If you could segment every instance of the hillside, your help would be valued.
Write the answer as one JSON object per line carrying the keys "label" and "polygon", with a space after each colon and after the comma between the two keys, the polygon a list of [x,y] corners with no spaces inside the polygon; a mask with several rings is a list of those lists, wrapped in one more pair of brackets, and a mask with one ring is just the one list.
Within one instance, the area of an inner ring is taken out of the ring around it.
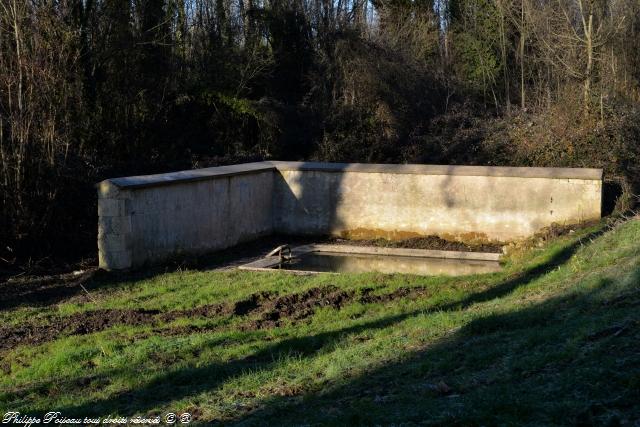
{"label": "hillside", "polygon": [[453,278],[371,274],[300,276],[277,273],[181,270],[145,277],[97,275],[83,283],[88,292],[47,295],[35,291],[21,303],[6,299],[0,312],[0,409],[40,415],[55,407],[65,416],[157,414],[190,412],[195,424],[329,424],[333,425],[378,424],[494,425],[499,424],[564,425],[635,425],[640,419],[640,355],[638,351],[640,312],[640,221],[635,218],[613,225],[599,225],[513,252],[508,258],[503,273]]}

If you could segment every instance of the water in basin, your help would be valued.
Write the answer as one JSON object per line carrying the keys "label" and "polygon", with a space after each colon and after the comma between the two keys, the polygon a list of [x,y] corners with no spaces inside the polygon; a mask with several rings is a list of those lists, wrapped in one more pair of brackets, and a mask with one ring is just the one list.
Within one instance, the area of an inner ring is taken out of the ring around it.
{"label": "water in basin", "polygon": [[386,255],[361,254],[330,252],[309,252],[301,255],[291,260],[273,266],[273,268],[291,270],[321,272],[356,273],[374,271],[384,273],[401,273],[423,275],[444,275],[453,276],[486,273],[500,271],[500,264],[495,261],[468,260]]}

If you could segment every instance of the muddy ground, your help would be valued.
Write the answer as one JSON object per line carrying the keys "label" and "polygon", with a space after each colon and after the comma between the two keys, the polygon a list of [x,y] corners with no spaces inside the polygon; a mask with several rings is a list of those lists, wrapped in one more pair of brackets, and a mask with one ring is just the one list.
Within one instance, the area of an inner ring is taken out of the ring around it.
{"label": "muddy ground", "polygon": [[[312,316],[318,308],[327,307],[338,309],[351,302],[376,303],[402,298],[414,298],[426,295],[426,288],[402,288],[387,294],[374,294],[372,289],[364,289],[358,292],[346,291],[333,286],[309,289],[303,293],[278,296],[269,292],[256,293],[241,301],[208,305],[188,309],[163,312],[152,310],[124,310],[104,309],[78,313],[65,317],[53,316],[44,323],[30,322],[14,326],[0,326],[0,351],[8,350],[22,344],[38,344],[50,341],[62,336],[80,335],[98,332],[116,325],[159,325],[151,332],[163,335],[177,335],[212,329],[206,326],[161,327],[161,324],[184,318],[245,317],[239,329],[253,330],[277,327],[284,322],[297,322]],[[489,244],[471,245],[443,240],[434,236],[415,238],[399,242],[392,242],[380,239],[375,240],[353,241],[333,238],[319,239],[292,238],[284,236],[272,236],[207,256],[175,261],[132,273],[108,273],[93,267],[74,272],[47,276],[35,276],[23,275],[11,278],[0,284],[0,310],[13,308],[19,305],[46,306],[72,299],[91,301],[91,290],[107,286],[113,286],[122,281],[136,280],[184,267],[195,269],[229,269],[262,256],[272,248],[283,243],[294,245],[313,243],[333,243],[448,250],[486,251],[497,252],[502,246]],[[553,226],[534,236],[540,238],[555,237],[572,232],[574,227]]]}
{"label": "muddy ground", "polygon": [[313,288],[300,293],[279,296],[269,292],[254,293],[247,298],[236,302],[206,305],[184,310],[175,310],[163,312],[156,310],[144,310],[102,309],[76,313],[69,316],[52,316],[45,322],[29,322],[14,326],[0,326],[0,352],[21,345],[41,344],[63,336],[81,335],[99,332],[117,325],[137,326],[142,325],[158,325],[152,332],[163,335],[173,335],[196,332],[212,328],[194,326],[160,327],[160,323],[169,322],[181,318],[189,318],[242,317],[246,319],[240,325],[240,330],[257,330],[277,327],[286,322],[299,322],[312,316],[317,309],[324,307],[339,309],[351,302],[370,303],[380,303],[402,298],[415,298],[427,295],[427,289],[422,287],[408,288],[400,288],[388,294],[374,294],[372,288],[366,288],[358,292],[342,290],[334,286],[326,286]]}
{"label": "muddy ground", "polygon": [[89,301],[91,290],[116,285],[120,282],[144,279],[155,275],[186,268],[198,270],[229,270],[262,257],[275,247],[285,243],[292,246],[316,243],[351,244],[447,250],[474,250],[497,251],[499,246],[469,246],[432,237],[412,239],[400,242],[391,242],[379,239],[375,240],[354,241],[332,238],[305,238],[286,236],[270,236],[254,242],[243,244],[232,248],[207,255],[178,259],[159,265],[128,273],[109,273],[99,270],[94,266],[83,265],[81,269],[72,272],[46,275],[31,273],[27,271],[11,277],[0,278],[0,310],[13,308],[20,305],[39,306],[46,306],[58,303],[72,298]]}

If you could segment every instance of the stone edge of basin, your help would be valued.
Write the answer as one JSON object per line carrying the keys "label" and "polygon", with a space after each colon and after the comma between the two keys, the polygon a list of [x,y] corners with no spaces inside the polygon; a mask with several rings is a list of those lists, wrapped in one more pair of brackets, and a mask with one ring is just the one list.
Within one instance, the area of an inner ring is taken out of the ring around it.
{"label": "stone edge of basin", "polygon": [[405,164],[328,163],[313,162],[266,161],[205,168],[158,174],[113,178],[102,181],[95,185],[100,189],[111,186],[123,189],[132,189],[203,180],[228,176],[256,173],[272,170],[287,171],[306,171],[413,174],[434,175],[483,176],[565,179],[602,180],[604,170],[593,168],[562,168],[528,167],[474,166]]}
{"label": "stone edge of basin", "polygon": [[[419,258],[431,258],[457,260],[491,262],[499,262],[503,255],[499,253],[477,252],[449,251],[405,248],[392,248],[349,245],[317,244],[310,244],[295,247],[291,250],[294,256],[299,256],[307,253],[318,252],[325,252],[344,255],[364,255],[397,256]],[[283,271],[287,272],[316,274],[319,272],[294,270],[275,270],[272,268],[281,262],[279,256],[266,256],[239,266],[238,269],[256,271]]]}
{"label": "stone edge of basin", "polygon": [[442,250],[422,249],[408,248],[398,248],[367,246],[344,244],[310,244],[296,247],[292,249],[294,255],[302,254],[312,252],[327,252],[345,254],[355,254],[412,257],[448,259],[485,261],[499,261],[503,253],[491,252],[452,251]]}

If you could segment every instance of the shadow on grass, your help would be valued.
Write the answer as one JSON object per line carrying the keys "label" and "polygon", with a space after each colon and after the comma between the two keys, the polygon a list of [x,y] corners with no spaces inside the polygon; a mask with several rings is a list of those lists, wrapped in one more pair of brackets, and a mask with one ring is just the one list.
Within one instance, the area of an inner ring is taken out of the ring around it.
{"label": "shadow on grass", "polygon": [[[77,276],[73,274],[64,274],[22,281],[18,280],[13,283],[0,283],[0,310],[7,310],[20,306],[47,307],[92,291],[107,288],[114,289],[126,283],[150,279],[160,275],[185,269],[202,271],[227,266],[238,265],[263,256],[270,250],[284,242],[294,245],[323,242],[329,238],[320,236],[309,237],[274,234],[224,250],[201,255],[176,258],[157,265],[142,267],[129,272],[108,272],[94,268]],[[529,270],[508,281],[481,294],[472,295],[469,299],[439,308],[443,310],[463,308],[470,304],[495,298],[526,282],[530,281],[561,264],[573,255],[580,243],[576,243],[562,250],[552,261]],[[603,233],[604,227],[601,230],[590,234],[582,239],[592,239]]]}
{"label": "shadow on grass", "polygon": [[505,296],[520,287],[525,286],[564,264],[572,257],[585,241],[590,241],[600,236],[606,232],[606,228],[603,227],[582,237],[555,252],[548,261],[521,272],[499,284],[491,287],[484,291],[471,294],[460,301],[440,305],[437,309],[445,311],[458,310],[464,309],[471,305],[484,302]]}
{"label": "shadow on grass", "polygon": [[114,289],[124,284],[144,280],[152,279],[157,276],[186,269],[199,271],[210,270],[216,268],[238,265],[263,256],[275,247],[287,242],[295,245],[321,241],[325,238],[310,238],[280,235],[272,235],[249,242],[240,244],[224,250],[212,252],[197,256],[192,255],[180,257],[159,264],[140,267],[132,271],[120,272],[108,272],[94,267],[78,275],[70,273],[23,279],[17,278],[10,282],[0,282],[0,310],[9,310],[18,306],[41,307],[47,307],[61,302],[71,298],[84,295],[88,292],[109,288]]}
{"label": "shadow on grass", "polygon": [[330,347],[348,335],[360,333],[369,330],[387,328],[419,313],[411,312],[328,332],[310,336],[288,339],[241,359],[219,364],[213,364],[203,367],[185,369],[161,375],[140,389],[130,392],[123,393],[101,400],[97,400],[78,406],[61,409],[62,413],[79,415],[116,413],[127,414],[143,412],[163,404],[208,390],[216,389],[227,380],[250,369],[268,370],[274,368],[283,355],[290,356],[309,357],[326,347]]}
{"label": "shadow on grass", "polygon": [[48,277],[25,280],[17,280],[10,282],[0,283],[0,310],[8,310],[20,306],[30,306],[43,307],[55,304],[61,301],[80,294],[84,292],[82,285],[87,289],[96,289],[107,286],[109,282],[106,280],[106,273],[95,268],[76,276],[72,273],[52,276]]}
{"label": "shadow on grass", "polygon": [[[144,412],[182,398],[218,388],[227,380],[250,368],[265,371],[274,369],[281,356],[295,354],[304,358],[313,356],[324,348],[329,348],[347,335],[356,334],[369,330],[386,328],[419,314],[432,311],[452,311],[461,310],[473,304],[504,296],[567,261],[579,247],[581,242],[577,241],[555,252],[550,260],[489,289],[471,295],[459,301],[417,311],[389,317],[378,320],[312,336],[287,339],[245,358],[224,363],[195,368],[184,369],[159,376],[139,389],[83,404],[62,409],[63,413],[73,415],[103,414],[114,413],[127,414]],[[585,238],[593,238],[601,232],[595,232]]]}
{"label": "shadow on grass", "polygon": [[[490,315],[472,321],[449,337],[441,340],[423,350],[398,357],[401,361],[373,369],[360,376],[325,387],[319,392],[293,397],[273,397],[258,403],[258,410],[227,420],[224,424],[255,425],[559,425],[603,426],[608,425],[637,425],[640,417],[640,354],[636,351],[640,334],[640,297],[632,301],[611,298],[608,291],[615,282],[604,278],[589,292],[582,294],[575,293],[507,313]],[[630,281],[627,289],[632,286],[637,295],[639,283]],[[615,289],[624,295],[626,289]],[[635,275],[640,280],[640,268]]]}

